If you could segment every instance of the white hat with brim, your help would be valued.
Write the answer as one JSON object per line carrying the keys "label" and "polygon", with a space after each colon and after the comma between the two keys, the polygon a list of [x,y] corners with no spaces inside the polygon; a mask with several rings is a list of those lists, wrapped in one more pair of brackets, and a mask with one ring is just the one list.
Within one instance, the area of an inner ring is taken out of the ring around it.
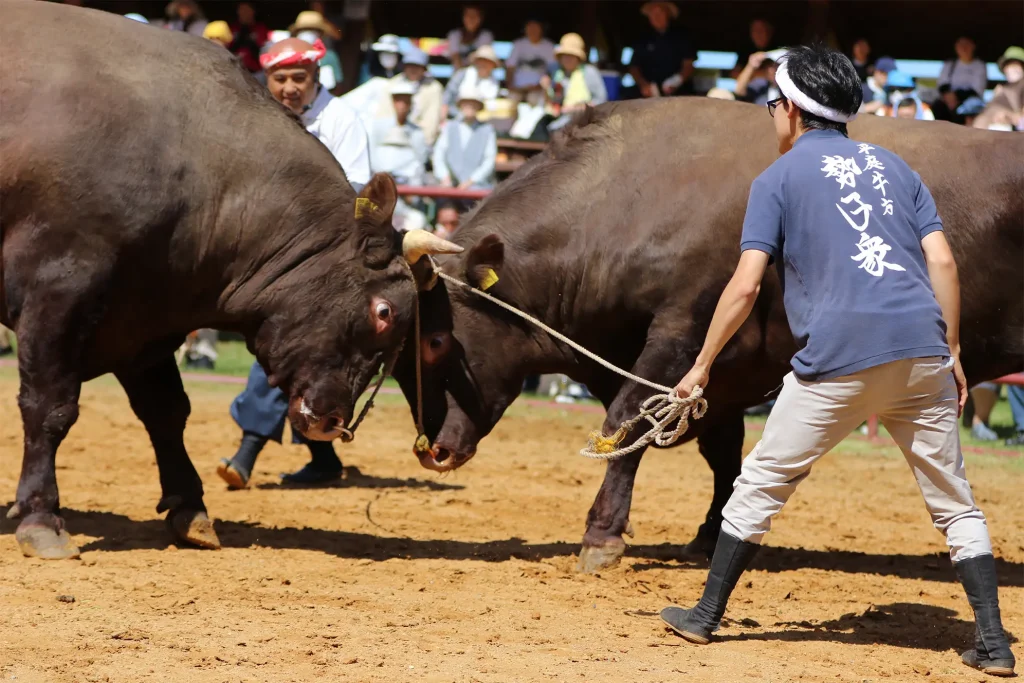
{"label": "white hat with brim", "polygon": [[390,91],[391,96],[412,96],[415,94],[416,90],[413,84],[401,78],[395,77],[397,78],[391,80]]}
{"label": "white hat with brim", "polygon": [[384,52],[401,54],[398,36],[393,34],[384,34],[371,46],[372,50],[378,52]]}
{"label": "white hat with brim", "polygon": [[457,98],[456,105],[461,105],[463,102],[470,101],[477,103],[482,108],[485,106],[484,99],[477,90],[468,88],[466,89],[460,89]]}
{"label": "white hat with brim", "polygon": [[658,1],[646,2],[641,6],[641,13],[648,17],[654,7],[659,6],[663,6],[669,14],[670,18],[675,19],[679,16],[679,11],[678,7],[675,3],[659,0]]}
{"label": "white hat with brim", "polygon": [[482,59],[493,62],[498,67],[500,64],[500,60],[496,54],[492,46],[488,45],[484,45],[480,47],[470,55],[470,61],[475,61],[478,59]]}

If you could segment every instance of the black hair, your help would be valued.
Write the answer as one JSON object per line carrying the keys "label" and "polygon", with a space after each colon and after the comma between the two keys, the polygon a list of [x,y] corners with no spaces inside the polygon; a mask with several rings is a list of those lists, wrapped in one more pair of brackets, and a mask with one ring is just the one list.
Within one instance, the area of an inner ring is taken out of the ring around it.
{"label": "black hair", "polygon": [[[809,46],[799,46],[788,50],[784,57],[788,75],[798,89],[814,101],[848,115],[857,114],[863,100],[862,84],[850,59],[842,53],[820,44]],[[808,112],[800,110],[802,126],[807,129],[836,130],[847,136],[846,123],[832,121]]]}
{"label": "black hair", "polygon": [[910,107],[914,108],[916,111],[917,103],[913,97],[905,97],[898,102],[897,109],[901,108]]}
{"label": "black hair", "polygon": [[439,199],[436,204],[436,213],[440,214],[440,211],[447,209],[453,209],[461,215],[464,209],[458,201],[451,199]]}

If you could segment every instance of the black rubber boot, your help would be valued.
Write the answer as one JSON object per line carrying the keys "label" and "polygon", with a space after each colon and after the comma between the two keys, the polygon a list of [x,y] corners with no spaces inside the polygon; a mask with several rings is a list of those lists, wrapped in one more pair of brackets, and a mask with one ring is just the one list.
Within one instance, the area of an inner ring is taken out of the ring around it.
{"label": "black rubber boot", "polygon": [[991,675],[1000,676],[1012,676],[1014,671],[1015,659],[1010,649],[1009,642],[1003,629],[998,601],[997,580],[994,555],[986,554],[957,562],[953,565],[975,615],[976,627],[975,648],[962,654],[963,663]]}
{"label": "black rubber boot", "polygon": [[242,489],[247,487],[253,469],[259,454],[267,442],[267,438],[251,433],[245,432],[238,450],[231,460],[222,459],[217,471],[218,475],[228,484],[230,489]]}
{"label": "black rubber boot", "polygon": [[280,475],[283,482],[293,484],[318,484],[330,482],[339,479],[342,474],[342,464],[335,452],[331,442],[317,441],[309,441],[307,444],[311,452],[312,458],[304,467],[293,473]]}
{"label": "black rubber boot", "polygon": [[707,644],[710,640],[712,632],[717,629],[724,614],[729,597],[739,578],[759,549],[759,544],[742,541],[728,534],[724,531],[720,531],[702,598],[694,608],[688,609],[671,606],[662,610],[661,617],[671,628],[688,641],[699,644]]}

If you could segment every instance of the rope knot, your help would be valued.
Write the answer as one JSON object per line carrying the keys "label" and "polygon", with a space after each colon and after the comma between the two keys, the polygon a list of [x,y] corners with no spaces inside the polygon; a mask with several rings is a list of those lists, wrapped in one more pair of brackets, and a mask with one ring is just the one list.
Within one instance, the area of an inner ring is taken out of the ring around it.
{"label": "rope knot", "polygon": [[[643,448],[652,443],[660,448],[672,445],[687,431],[690,418],[701,419],[707,411],[707,403],[703,396],[702,388],[697,386],[688,398],[678,397],[673,390],[651,396],[642,403],[640,412],[635,418],[625,421],[611,436],[605,436],[599,431],[591,432],[587,445],[579,453],[585,457],[604,460],[612,460],[617,459]],[[651,425],[650,429],[631,444],[623,448],[619,447],[631,430],[642,420],[646,420]],[[678,423],[675,429],[668,431],[668,427],[678,419]]]}

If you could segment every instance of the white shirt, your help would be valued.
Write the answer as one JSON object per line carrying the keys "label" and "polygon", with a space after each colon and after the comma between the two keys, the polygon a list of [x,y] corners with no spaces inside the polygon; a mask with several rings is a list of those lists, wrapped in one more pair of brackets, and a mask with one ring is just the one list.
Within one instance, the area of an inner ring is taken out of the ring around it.
{"label": "white shirt", "polygon": [[367,184],[370,179],[370,161],[368,136],[365,127],[354,110],[336,98],[326,88],[322,88],[309,109],[302,114],[302,121],[307,131],[319,139],[331,152],[342,167],[349,182],[361,186]]}

